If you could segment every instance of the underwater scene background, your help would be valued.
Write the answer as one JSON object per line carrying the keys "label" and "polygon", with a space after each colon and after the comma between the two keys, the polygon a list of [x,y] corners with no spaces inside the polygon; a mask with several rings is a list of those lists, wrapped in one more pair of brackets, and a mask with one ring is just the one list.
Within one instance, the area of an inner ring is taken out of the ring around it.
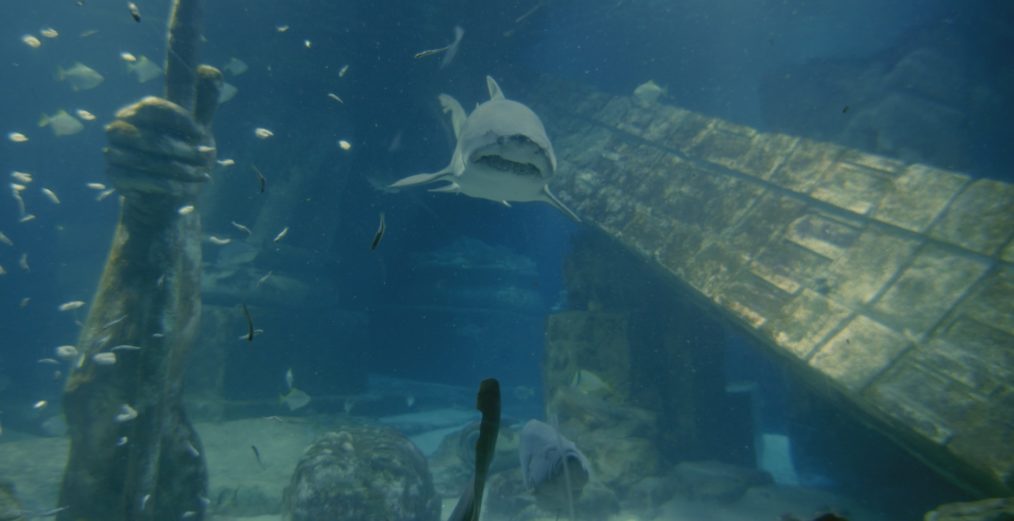
{"label": "underwater scene background", "polygon": [[[106,170],[121,142],[103,129],[143,96],[165,96],[169,0],[7,0],[0,24],[0,168],[8,185],[0,197],[0,519],[479,519],[454,509],[483,461],[476,392],[484,378],[498,379],[503,416],[482,502],[481,519],[764,520],[1006,519],[1014,513],[1014,191],[1011,172],[1014,105],[1014,7],[1005,1],[587,0],[426,1],[204,0],[198,61],[222,72],[213,127],[184,148],[178,123],[150,120],[163,139],[133,164],[147,173],[172,154],[200,154],[212,164],[197,193],[146,221],[175,223],[165,252],[107,258],[132,192]],[[110,452],[93,454],[102,476],[67,464],[70,444],[105,438]],[[164,311],[98,305],[96,288],[131,298],[165,294]],[[462,155],[462,170],[441,179],[449,193],[393,184],[419,173],[437,173]],[[120,484],[92,497],[73,492],[90,477]],[[186,354],[149,373],[148,351]],[[199,292],[179,273],[199,258]],[[441,93],[457,99],[468,118],[462,123]],[[529,109],[552,144],[542,143],[526,114]],[[201,320],[193,331],[178,327],[190,313]],[[108,506],[101,514],[75,505],[89,502]],[[118,269],[146,273],[115,282]],[[159,453],[178,441],[183,456]],[[72,391],[95,384],[85,402]],[[159,331],[138,329],[144,314]]]}

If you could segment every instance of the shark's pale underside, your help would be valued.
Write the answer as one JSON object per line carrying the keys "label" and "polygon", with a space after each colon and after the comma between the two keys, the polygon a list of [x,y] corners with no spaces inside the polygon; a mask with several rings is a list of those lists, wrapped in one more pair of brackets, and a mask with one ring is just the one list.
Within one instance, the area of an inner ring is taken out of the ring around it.
{"label": "shark's pale underside", "polygon": [[547,183],[555,172],[557,164],[554,151],[541,120],[530,108],[518,102],[506,99],[495,81],[487,75],[487,85],[491,99],[478,105],[472,113],[467,115],[458,101],[444,93],[438,98],[445,112],[450,113],[457,142],[450,164],[441,171],[410,176],[393,183],[390,188],[408,187],[442,181],[448,183],[431,191],[458,193],[503,203],[541,201],[552,205],[576,221],[580,221],[577,215],[552,194]]}

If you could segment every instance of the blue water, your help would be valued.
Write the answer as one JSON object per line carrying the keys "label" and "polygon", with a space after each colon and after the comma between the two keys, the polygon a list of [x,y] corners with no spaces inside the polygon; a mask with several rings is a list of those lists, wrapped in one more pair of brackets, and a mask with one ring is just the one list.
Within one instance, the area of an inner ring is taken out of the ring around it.
{"label": "blue water", "polygon": [[[628,0],[548,0],[521,22],[514,21],[539,2],[386,1],[372,2],[208,0],[203,58],[219,68],[235,56],[250,66],[242,76],[225,75],[239,93],[220,107],[214,127],[220,158],[234,158],[238,165],[215,173],[213,207],[208,210],[204,229],[236,234],[229,221],[253,224],[262,203],[250,165],[266,171],[272,191],[302,165],[322,165],[312,190],[287,195],[301,202],[290,211],[286,243],[304,250],[311,260],[281,270],[302,274],[327,297],[317,302],[322,312],[294,312],[286,327],[320,332],[320,345],[292,345],[266,335],[226,378],[228,397],[274,397],[283,385],[281,367],[296,367],[307,389],[342,389],[327,373],[311,369],[336,346],[362,342],[359,372],[469,387],[485,376],[496,375],[507,387],[540,390],[546,314],[567,307],[563,266],[580,227],[547,205],[518,203],[509,208],[485,200],[423,192],[384,193],[374,187],[414,173],[437,171],[448,163],[454,139],[434,97],[443,91],[456,96],[467,109],[486,98],[484,75],[495,77],[509,98],[539,74],[551,74],[623,96],[650,78],[669,90],[665,102],[758,128],[830,140],[888,155],[894,150],[943,168],[1011,181],[1014,49],[1014,10],[1004,1],[929,0],[923,2],[754,0],[659,2]],[[14,199],[0,192],[0,228],[16,245],[0,249],[0,375],[0,418],[6,427],[37,433],[39,417],[29,406],[40,399],[59,407],[62,380],[37,359],[51,356],[55,346],[74,343],[87,310],[60,313],[56,305],[69,300],[91,300],[119,211],[115,196],[98,203],[86,182],[104,182],[103,127],[118,108],[145,95],[161,95],[161,79],[141,84],[125,70],[121,51],[163,62],[167,1],[143,1],[143,23],[134,23],[121,0],[6,0],[0,22],[0,132],[27,133],[29,143],[0,142],[0,174],[23,170],[36,176],[23,198],[37,219],[20,224]],[[756,421],[764,430],[792,435],[801,443],[800,463],[821,485],[878,498],[883,509],[909,514],[933,507],[936,498],[919,495],[919,486],[948,499],[959,495],[938,482],[922,483],[922,466],[891,448],[884,449],[914,483],[893,492],[863,490],[863,469],[837,469],[819,425],[797,423],[785,410],[795,382],[748,339],[732,332],[715,343],[725,350],[727,380],[755,380],[766,398]],[[827,72],[876,70],[921,46],[932,48],[946,68],[924,71],[918,82],[948,84],[936,91],[923,84],[898,88],[947,112],[934,122],[958,125],[947,133],[890,119],[892,143],[846,132],[845,105],[854,113],[873,103],[864,85],[828,79]],[[534,272],[487,271],[468,274],[421,269],[417,255],[452,247],[466,237],[533,262]],[[57,137],[36,125],[40,115],[81,108],[98,116],[75,136]],[[106,78],[97,89],[75,92],[54,78],[55,70],[82,61]],[[448,44],[455,24],[466,30],[457,59],[446,69],[438,69],[440,56],[414,60],[415,52]],[[338,308],[368,317],[369,327],[346,334],[326,310]],[[477,303],[505,288],[524,290],[525,304],[498,301],[476,312]],[[386,213],[387,233],[377,253],[368,250],[380,211]],[[276,137],[262,143],[252,136],[254,127],[272,128]],[[519,399],[508,411],[522,415],[540,407]],[[63,204],[53,205],[38,191],[43,185],[57,192]],[[25,33],[38,36],[43,46],[34,50],[20,41]],[[46,25],[59,30],[57,39],[38,35]],[[339,138],[353,144],[348,153],[338,149]],[[439,307],[421,315],[419,309],[439,300]],[[31,270],[18,268],[24,252]],[[340,94],[343,105],[327,97],[327,92]]]}

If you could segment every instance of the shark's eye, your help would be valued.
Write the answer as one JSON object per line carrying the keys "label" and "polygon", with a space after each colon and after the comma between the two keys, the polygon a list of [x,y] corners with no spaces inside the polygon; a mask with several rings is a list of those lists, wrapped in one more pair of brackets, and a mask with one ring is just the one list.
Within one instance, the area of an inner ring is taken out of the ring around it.
{"label": "shark's eye", "polygon": [[495,170],[521,176],[530,176],[538,178],[541,177],[539,169],[535,166],[529,163],[524,163],[512,161],[504,158],[498,155],[484,155],[475,160],[475,163],[482,165]]}

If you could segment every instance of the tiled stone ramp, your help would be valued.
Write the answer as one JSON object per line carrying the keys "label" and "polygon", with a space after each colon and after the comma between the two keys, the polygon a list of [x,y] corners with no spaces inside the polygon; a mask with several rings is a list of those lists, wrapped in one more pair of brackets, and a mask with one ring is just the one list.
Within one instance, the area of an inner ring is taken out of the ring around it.
{"label": "tiled stone ramp", "polygon": [[796,366],[811,384],[828,389],[843,405],[961,484],[983,493],[1007,495],[1014,489],[1014,185],[904,162],[799,137],[768,133],[667,105],[644,106],[631,97],[616,97],[544,77],[518,96],[543,117],[559,158],[559,172],[551,187],[585,220],[735,320]]}

